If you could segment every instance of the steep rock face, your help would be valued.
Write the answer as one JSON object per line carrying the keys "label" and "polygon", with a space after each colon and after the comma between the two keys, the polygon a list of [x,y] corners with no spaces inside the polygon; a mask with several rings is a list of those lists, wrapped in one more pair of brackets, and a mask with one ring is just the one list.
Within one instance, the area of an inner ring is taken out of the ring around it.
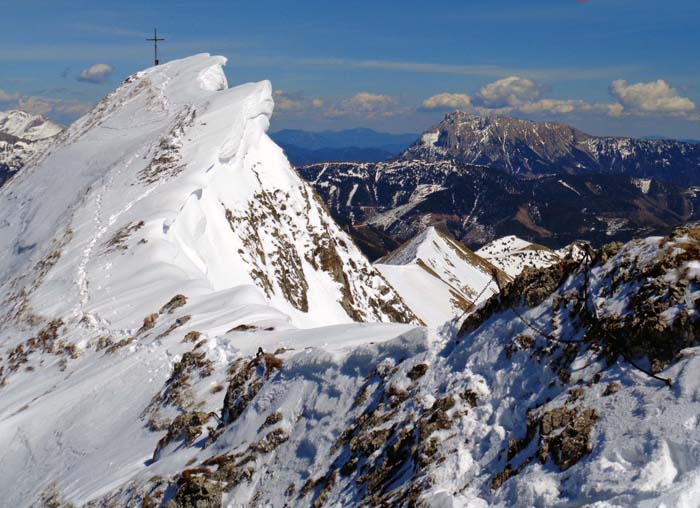
{"label": "steep rock face", "polygon": [[583,175],[552,175],[524,180],[497,170],[452,161],[398,160],[378,164],[328,163],[307,166],[299,169],[300,174],[317,190],[335,217],[346,226],[367,253],[384,255],[392,246],[386,239],[401,243],[410,239],[431,225],[447,231],[464,244],[477,248],[497,238],[512,235],[554,248],[561,248],[580,238],[599,246],[613,240],[623,241],[650,234],[668,234],[673,228],[700,217],[700,200],[696,192],[652,179],[636,179],[622,175],[587,174]]}
{"label": "steep rock face", "polygon": [[441,325],[450,320],[464,315],[498,291],[498,283],[504,284],[510,277],[493,265],[437,229],[429,227],[413,239],[409,241],[390,254],[378,260],[374,265],[396,289],[418,317],[429,325]]}
{"label": "steep rock face", "polygon": [[520,176],[543,174],[575,174],[591,172],[622,174],[643,178],[653,178],[682,185],[700,185],[700,146],[678,141],[599,137],[590,135],[565,124],[553,122],[540,122],[504,117],[481,117],[458,111],[446,116],[442,122],[426,131],[416,143],[405,151],[402,158],[432,161],[452,158],[471,164],[484,165]]}
{"label": "steep rock face", "polygon": [[53,140],[64,128],[54,123],[41,116],[29,114],[21,111],[0,112],[0,186],[15,173],[47,149]]}

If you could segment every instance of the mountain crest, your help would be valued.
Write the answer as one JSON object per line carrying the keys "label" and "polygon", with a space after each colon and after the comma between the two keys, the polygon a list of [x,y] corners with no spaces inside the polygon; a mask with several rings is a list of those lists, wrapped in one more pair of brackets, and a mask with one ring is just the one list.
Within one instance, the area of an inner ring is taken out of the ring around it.
{"label": "mountain crest", "polygon": [[633,177],[646,178],[651,177],[677,184],[688,185],[700,185],[700,146],[678,141],[593,136],[566,124],[555,122],[539,122],[501,116],[479,116],[460,111],[446,115],[441,122],[429,129],[401,155],[402,159],[420,159],[430,161],[454,159],[470,164],[486,166],[517,175],[527,176],[558,173],[624,173]]}
{"label": "mountain crest", "polygon": [[498,291],[499,283],[504,284],[509,278],[505,273],[441,231],[433,227],[428,227],[414,238],[405,243],[392,253],[378,260],[375,265],[402,296],[412,310],[427,324],[438,325],[465,313]]}

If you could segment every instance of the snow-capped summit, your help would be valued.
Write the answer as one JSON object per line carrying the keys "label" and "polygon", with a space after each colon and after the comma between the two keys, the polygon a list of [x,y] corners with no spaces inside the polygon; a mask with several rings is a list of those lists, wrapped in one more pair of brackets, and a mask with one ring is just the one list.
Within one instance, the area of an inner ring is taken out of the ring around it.
{"label": "snow-capped summit", "polygon": [[16,137],[26,141],[36,141],[46,139],[54,136],[63,130],[62,126],[45,118],[45,117],[17,110],[11,110],[9,111],[0,112],[0,133]]}
{"label": "snow-capped summit", "polygon": [[15,173],[46,150],[61,131],[63,127],[39,115],[34,115],[21,111],[0,112],[0,186]]}
{"label": "snow-capped summit", "polygon": [[498,284],[494,276],[504,283],[508,276],[493,265],[434,227],[428,227],[418,235],[404,244],[392,253],[377,261],[375,265],[404,299],[417,316],[429,325],[440,325],[451,319],[467,313],[477,305],[498,291]]}
{"label": "snow-capped summit", "polygon": [[[109,328],[139,328],[145,301],[158,302],[180,292],[194,298],[221,297],[242,286],[257,287],[255,302],[267,302],[290,316],[297,325],[326,324],[353,321],[410,320],[402,303],[326,214],[318,201],[266,134],[274,104],[269,81],[229,89],[221,67],[226,59],[200,55],[135,74],[66,131],[41,163],[27,168],[0,195],[1,240],[0,281],[16,293],[26,290],[25,312],[108,324]],[[28,290],[26,286],[36,274],[33,267],[50,258],[52,269]]]}
{"label": "snow-capped summit", "polygon": [[[229,88],[222,67],[226,58],[202,54],[135,73],[91,111],[57,136],[47,151],[0,188],[0,343],[4,355],[0,361],[0,446],[4,468],[0,488],[11,506],[30,506],[57,481],[62,492],[81,503],[121,486],[135,476],[153,474],[144,466],[168,428],[193,411],[213,412],[221,406],[224,395],[216,386],[227,381],[232,361],[258,351],[303,351],[308,346],[327,344],[327,350],[390,339],[415,328],[412,324],[367,325],[372,322],[418,322],[408,307],[333,221],[311,189],[301,180],[266,133],[274,105],[269,81]],[[159,447],[160,469],[183,470],[181,459],[171,463]]]}
{"label": "snow-capped summit", "polygon": [[513,235],[509,235],[495,240],[477,250],[476,254],[501,269],[510,277],[514,277],[520,274],[526,267],[535,268],[544,268],[560,261],[568,252],[567,248],[561,249],[561,253],[556,252],[544,246],[525,241]]}

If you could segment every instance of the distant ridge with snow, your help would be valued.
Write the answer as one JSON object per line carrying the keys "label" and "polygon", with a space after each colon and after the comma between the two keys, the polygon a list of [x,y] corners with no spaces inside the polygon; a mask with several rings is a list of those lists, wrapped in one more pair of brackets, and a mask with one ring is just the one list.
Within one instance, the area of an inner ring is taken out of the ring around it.
{"label": "distant ridge with snow", "polygon": [[63,129],[63,127],[39,115],[34,115],[21,111],[0,111],[0,187],[8,179],[32,160],[44,152]]}
{"label": "distant ridge with snow", "polygon": [[417,316],[429,325],[436,326],[464,315],[498,291],[498,283],[495,278],[504,284],[508,279],[507,275],[490,263],[475,254],[434,227],[429,227],[393,252],[375,262],[375,266],[398,292]]}

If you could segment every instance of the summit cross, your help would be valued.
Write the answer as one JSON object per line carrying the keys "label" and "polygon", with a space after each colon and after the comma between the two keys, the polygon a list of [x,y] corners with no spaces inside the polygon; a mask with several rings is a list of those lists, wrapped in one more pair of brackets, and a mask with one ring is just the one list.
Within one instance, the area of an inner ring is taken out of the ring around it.
{"label": "summit cross", "polygon": [[159,65],[158,54],[158,43],[159,41],[163,41],[166,39],[157,37],[157,29],[154,28],[154,34],[153,38],[148,38],[145,40],[150,42],[150,41],[154,42],[154,62],[156,66]]}

